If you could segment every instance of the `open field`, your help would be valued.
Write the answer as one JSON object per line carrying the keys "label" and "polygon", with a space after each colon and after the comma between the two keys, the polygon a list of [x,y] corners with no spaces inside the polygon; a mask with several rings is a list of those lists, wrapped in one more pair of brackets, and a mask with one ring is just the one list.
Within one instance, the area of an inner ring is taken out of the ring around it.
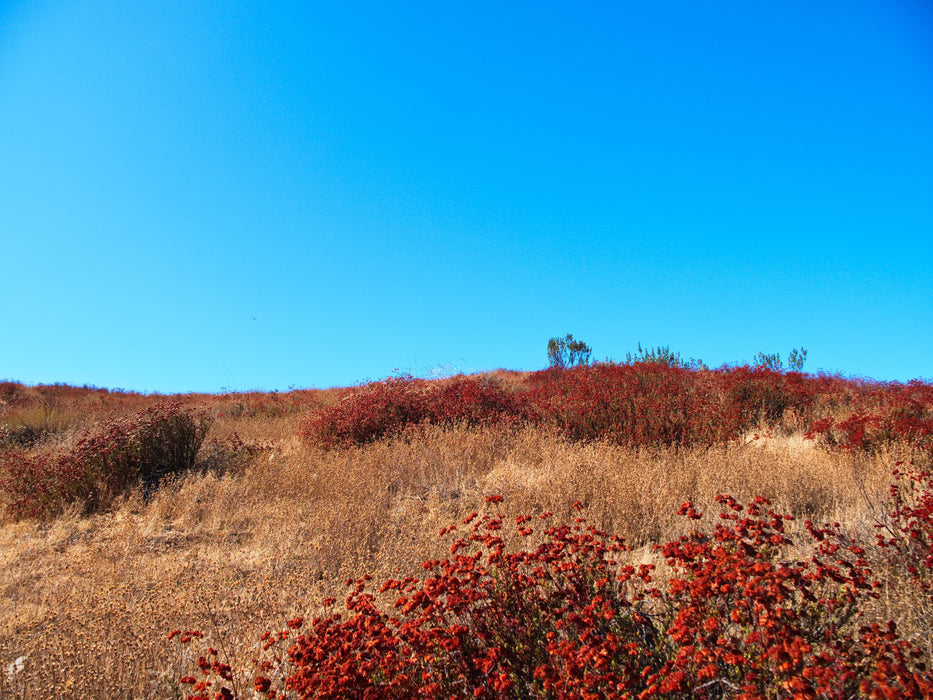
{"label": "open field", "polygon": [[[423,573],[419,563],[449,557],[451,540],[437,532],[476,513],[500,512],[507,517],[551,511],[556,522],[570,522],[582,512],[590,525],[625,539],[632,564],[656,564],[656,584],[671,576],[654,544],[670,542],[694,530],[696,523],[677,514],[686,500],[712,520],[718,494],[731,494],[742,504],[762,495],[776,512],[796,515],[786,532],[801,547],[786,556],[806,558],[804,522],[837,523],[836,531],[862,548],[878,582],[877,597],[861,605],[862,622],[896,620],[899,636],[912,641],[928,664],[932,659],[933,598],[877,542],[878,524],[885,520],[894,465],[930,468],[929,442],[891,429],[886,440],[865,438],[866,449],[846,449],[846,430],[803,437],[810,424],[832,417],[837,425],[869,406],[840,400],[831,406],[784,407],[768,417],[765,404],[731,436],[714,435],[710,426],[679,426],[677,434],[644,428],[641,442],[610,431],[603,437],[574,434],[574,415],[555,420],[515,418],[497,402],[497,420],[476,420],[458,409],[446,421],[420,415],[362,439],[324,441],[320,416],[348,405],[349,390],[271,394],[172,397],[183,411],[199,411],[211,424],[193,467],[152,484],[126,488],[91,510],[84,501],[67,502],[36,517],[18,517],[15,492],[0,494],[6,514],[0,534],[0,698],[53,697],[174,698],[192,692],[180,679],[197,672],[198,649],[211,646],[231,669],[242,697],[253,697],[252,659],[263,657],[261,634],[286,627],[286,620],[325,616],[324,598],[346,598],[346,581],[370,573],[375,582]],[[139,411],[166,399],[61,387],[23,387],[7,383],[0,394],[0,420],[7,432],[3,469],[36,455],[66,455],[99,422]],[[504,392],[520,395],[530,376],[502,372],[486,379]],[[169,630],[201,630],[204,638],[185,645],[167,637]],[[910,420],[930,422],[933,404]],[[520,536],[502,533],[506,545],[521,546]],[[875,389],[853,387],[850,396],[867,396]],[[722,396],[721,387],[699,387],[710,395]],[[485,503],[490,493],[503,496],[502,504]],[[928,385],[920,385],[922,404],[930,394]]]}

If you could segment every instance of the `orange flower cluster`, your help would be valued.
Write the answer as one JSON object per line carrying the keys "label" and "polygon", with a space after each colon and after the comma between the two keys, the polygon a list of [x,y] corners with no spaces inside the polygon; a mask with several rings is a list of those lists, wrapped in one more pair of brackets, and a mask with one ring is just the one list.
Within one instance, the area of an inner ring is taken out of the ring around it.
{"label": "orange flower cluster", "polygon": [[[547,526],[537,542],[519,551],[508,551],[501,532],[506,520],[501,512],[474,513],[441,532],[454,537],[448,558],[424,562],[425,577],[388,580],[371,593],[369,575],[350,582],[344,610],[314,620],[304,633],[291,637],[304,621],[292,621],[280,634],[263,636],[269,646],[287,642],[287,672],[276,690],[268,675],[256,675],[253,690],[271,699],[279,693],[305,698],[731,698],[920,698],[933,696],[933,674],[918,661],[919,651],[898,635],[896,626],[860,623],[861,604],[877,594],[865,553],[832,527],[807,523],[796,544],[784,528],[791,516],[774,512],[763,497],[744,505],[720,495],[717,523],[657,547],[671,571],[663,587],[653,584],[653,566],[625,563],[630,547],[576,517],[571,523],[550,524],[550,513],[536,518]],[[221,666],[199,663],[203,684],[224,677]],[[812,553],[804,560],[790,560],[788,548],[809,542]],[[699,524],[703,517],[690,502],[682,504],[681,515]],[[524,514],[514,519],[520,535],[532,518]],[[217,698],[233,696],[227,685],[218,684]],[[497,508],[502,498],[487,497],[488,508]],[[188,698],[205,700],[204,686]]]}

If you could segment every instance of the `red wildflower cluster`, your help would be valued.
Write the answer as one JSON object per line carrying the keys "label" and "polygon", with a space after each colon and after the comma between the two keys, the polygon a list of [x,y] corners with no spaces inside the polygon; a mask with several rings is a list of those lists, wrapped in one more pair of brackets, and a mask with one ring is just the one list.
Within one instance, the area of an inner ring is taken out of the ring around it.
{"label": "red wildflower cluster", "polygon": [[933,386],[914,380],[905,384],[893,383],[877,385],[873,391],[862,394],[842,416],[828,416],[812,422],[808,428],[807,437],[820,440],[828,446],[850,451],[857,450],[871,452],[895,442],[902,442],[924,451],[928,455],[933,453]]}
{"label": "red wildflower cluster", "polygon": [[500,384],[480,377],[459,376],[436,382],[430,382],[403,375],[359,387],[334,405],[314,412],[302,424],[298,434],[311,442],[326,447],[333,447],[363,444],[398,432],[406,426],[420,423],[482,425],[506,421],[520,421],[530,417],[521,395],[504,389]]}
{"label": "red wildflower cluster", "polygon": [[662,444],[671,445],[714,444],[734,437],[738,429],[728,404],[720,400],[716,385],[716,375],[707,371],[696,371],[654,363],[619,364],[606,363],[563,370],[549,370],[532,377],[529,400],[541,422],[554,425],[572,440],[604,440],[636,446]]}
{"label": "red wildflower cluster", "polygon": [[435,382],[402,375],[359,387],[334,405],[316,410],[302,423],[299,434],[310,442],[327,448],[367,443],[419,423],[485,425],[496,423],[528,423],[554,426],[572,440],[603,440],[635,446],[656,445],[707,445],[733,440],[758,425],[779,426],[791,416],[792,427],[809,425],[809,437],[823,436],[828,443],[867,449],[885,440],[899,439],[928,447],[933,441],[933,387],[916,381],[905,385],[862,382],[754,367],[723,368],[718,370],[692,369],[649,362],[618,364],[610,362],[564,369],[554,368],[531,374],[525,382],[509,388],[488,378],[460,376]]}
{"label": "red wildflower cluster", "polygon": [[[930,676],[914,672],[908,664],[897,665],[883,673],[876,673],[875,636],[870,628],[853,631],[862,600],[874,595],[870,569],[859,546],[845,545],[845,539],[831,528],[805,524],[816,549],[808,561],[785,561],[783,551],[792,543],[783,525],[791,517],[773,512],[767,499],[759,498],[744,506],[727,496],[717,498],[724,508],[711,536],[697,531],[659,548],[676,574],[670,581],[665,599],[671,613],[665,630],[672,645],[669,656],[649,684],[649,690],[665,697],[684,697],[702,687],[701,697],[846,697],[877,692],[884,698],[890,690],[916,697],[933,690]],[[897,643],[889,652],[899,652]],[[874,679],[865,686],[866,676]]]}
{"label": "red wildflower cluster", "polygon": [[[744,505],[720,495],[718,523],[657,547],[670,569],[666,585],[655,585],[653,566],[626,563],[629,549],[620,539],[597,530],[578,515],[570,524],[549,525],[527,548],[510,552],[501,532],[506,523],[503,513],[472,514],[441,532],[446,535],[468,525],[467,532],[453,540],[448,558],[424,562],[425,577],[385,581],[376,591],[369,591],[370,576],[350,581],[344,612],[315,619],[287,650],[288,671],[276,691],[267,673],[255,676],[255,690],[264,693],[284,692],[303,698],[387,698],[430,697],[471,698],[839,698],[916,698],[933,696],[933,674],[918,661],[919,651],[899,636],[895,625],[864,624],[858,619],[864,602],[877,594],[864,552],[833,527],[808,524],[795,545],[810,543],[811,555],[799,561],[788,557],[793,540],[784,527],[790,516],[775,512],[763,497]],[[530,537],[532,517],[523,514],[513,520],[520,535]],[[290,629],[263,636],[269,648],[289,638]],[[704,517],[688,502],[679,511],[695,523]],[[486,502],[495,507],[501,499],[491,496]],[[920,506],[927,518],[931,507]]]}
{"label": "red wildflower cluster", "polygon": [[879,545],[891,552],[896,562],[905,566],[910,576],[920,589],[933,600],[933,475],[927,471],[895,470],[896,482],[890,486],[891,511],[878,527],[883,531],[878,536]]}

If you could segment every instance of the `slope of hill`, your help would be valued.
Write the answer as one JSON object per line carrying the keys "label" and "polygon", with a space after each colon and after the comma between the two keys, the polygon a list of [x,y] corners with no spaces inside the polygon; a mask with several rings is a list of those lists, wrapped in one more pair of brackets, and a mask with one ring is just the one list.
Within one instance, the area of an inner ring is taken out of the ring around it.
{"label": "slope of hill", "polygon": [[[760,505],[765,530],[775,522],[766,511],[792,514],[768,555],[754,554],[759,566],[809,561],[822,523],[836,523],[824,537],[843,544],[838,576],[804,584],[782,569],[793,610],[806,610],[805,588],[854,592],[851,619],[839,607],[821,608],[822,623],[837,625],[840,643],[808,638],[807,645],[834,650],[828,673],[854,672],[858,683],[890,661],[886,677],[908,698],[931,679],[897,646],[906,639],[927,664],[933,657],[928,631],[933,620],[928,552],[933,522],[929,479],[892,474],[930,470],[933,445],[933,387],[924,383],[888,384],[754,369],[690,370],[637,363],[523,373],[505,372],[430,381],[401,376],[349,389],[265,394],[150,396],[86,388],[0,384],[0,506],[5,514],[0,534],[0,694],[4,697],[174,697],[233,689],[239,697],[265,696],[291,676],[290,694],[327,697],[419,672],[429,690],[459,693],[479,677],[488,696],[573,695],[576,662],[582,678],[608,677],[606,669],[575,646],[582,632],[530,639],[564,662],[524,669],[494,637],[482,609],[504,612],[486,597],[485,609],[431,608],[490,644],[444,668],[426,661],[398,631],[378,638],[409,649],[418,664],[364,673],[359,658],[341,671],[358,686],[315,686],[298,651],[320,653],[324,632],[310,622],[336,611],[325,600],[365,595],[363,574],[380,581],[437,575],[421,562],[452,561],[450,524],[501,518],[502,553],[531,551],[549,541],[541,526],[507,522],[548,513],[554,526],[584,517],[588,525],[626,541],[612,559],[654,567],[651,585],[613,584],[601,600],[626,600],[644,612],[644,621],[611,628],[641,640],[609,665],[623,679],[629,652],[647,669],[717,697],[739,694],[722,648],[749,619],[699,637],[673,625],[686,604],[669,583],[698,579],[677,539],[699,548],[713,541],[714,514],[763,496],[771,505]],[[757,663],[761,689],[805,678],[798,658],[774,659],[765,651]],[[388,618],[355,605],[342,619],[385,625]],[[668,611],[630,597],[655,586]],[[864,624],[898,622],[896,633],[861,634]],[[637,669],[628,687],[650,692],[650,673]],[[388,614],[398,593],[391,586],[373,599]],[[860,570],[870,568],[877,587],[864,590],[854,584]],[[267,647],[266,630],[288,630],[280,644]],[[284,653],[302,631],[308,641],[289,657]],[[506,580],[511,570],[493,561],[484,566]],[[501,599],[544,610],[542,599]],[[752,642],[733,654],[755,659]],[[595,681],[591,693],[624,695],[600,685]],[[688,664],[681,658],[687,645],[699,656]],[[435,642],[460,645],[466,637],[454,635]],[[679,697],[679,688],[668,684],[662,696]],[[606,612],[609,621],[621,619],[622,607]],[[608,631],[594,626],[592,634],[605,641]],[[551,606],[548,625],[562,620]],[[595,559],[566,559],[576,567]]]}

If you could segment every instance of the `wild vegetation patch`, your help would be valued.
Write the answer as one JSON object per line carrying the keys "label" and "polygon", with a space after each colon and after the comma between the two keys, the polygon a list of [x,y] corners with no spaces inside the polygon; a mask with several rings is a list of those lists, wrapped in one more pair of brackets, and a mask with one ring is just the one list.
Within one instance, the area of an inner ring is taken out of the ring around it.
{"label": "wild vegetation patch", "polygon": [[299,433],[308,443],[328,448],[360,445],[402,432],[407,426],[423,423],[450,425],[462,422],[473,425],[507,422],[555,427],[573,441],[605,441],[638,447],[664,445],[690,446],[728,443],[755,428],[778,429],[790,434],[805,426],[808,438],[819,438],[827,446],[870,450],[880,445],[902,440],[926,449],[933,447],[933,398],[928,384],[869,383],[835,377],[778,371],[765,366],[712,369],[658,361],[638,361],[620,364],[610,362],[554,367],[530,374],[518,385],[506,386],[489,378],[460,376],[442,381],[428,381],[404,375],[359,386],[340,401],[314,411],[302,422]]}
{"label": "wild vegetation patch", "polygon": [[[742,505],[730,496],[719,496],[718,522],[656,547],[668,569],[662,583],[654,585],[654,565],[631,565],[628,545],[575,517],[571,522],[552,524],[552,513],[515,516],[514,530],[529,543],[511,552],[502,536],[506,516],[495,510],[472,514],[439,532],[454,537],[447,558],[423,562],[424,576],[386,580],[374,591],[368,574],[351,581],[343,609],[314,619],[302,634],[303,619],[293,619],[279,632],[266,631],[262,639],[267,658],[253,661],[254,675],[238,688],[234,669],[211,647],[198,660],[196,673],[181,678],[189,700],[254,696],[314,698],[379,697],[524,698],[772,698],[929,697],[933,692],[933,675],[922,661],[923,651],[899,634],[894,621],[881,625],[862,620],[862,606],[880,586],[862,548],[831,526],[808,523],[800,536],[807,559],[796,559],[788,550],[794,543],[784,526],[793,517],[775,512],[766,498]],[[894,511],[898,526],[886,547],[928,548],[933,542],[930,514],[933,492],[926,491],[920,508]],[[200,631],[176,630],[168,635],[186,645],[204,637]],[[703,516],[687,501],[678,514],[697,522]],[[485,502],[494,507],[503,498],[491,495]]]}
{"label": "wild vegetation patch", "polygon": [[151,487],[162,478],[191,468],[210,425],[208,418],[181,409],[179,404],[159,404],[129,417],[109,420],[84,434],[72,448],[60,453],[7,450],[0,454],[0,488],[8,494],[7,512],[14,517],[45,518],[59,513],[70,504],[78,503],[86,514],[107,507],[116,497],[135,487]]}
{"label": "wild vegetation patch", "polygon": [[404,697],[421,695],[509,697],[925,697],[930,695],[933,529],[930,429],[933,389],[923,382],[883,383],[782,370],[778,365],[708,369],[660,349],[628,363],[575,363],[539,372],[459,376],[431,381],[403,376],[339,391],[163,397],[73,387],[0,384],[0,426],[41,425],[41,438],[3,443],[0,546],[0,697]]}

